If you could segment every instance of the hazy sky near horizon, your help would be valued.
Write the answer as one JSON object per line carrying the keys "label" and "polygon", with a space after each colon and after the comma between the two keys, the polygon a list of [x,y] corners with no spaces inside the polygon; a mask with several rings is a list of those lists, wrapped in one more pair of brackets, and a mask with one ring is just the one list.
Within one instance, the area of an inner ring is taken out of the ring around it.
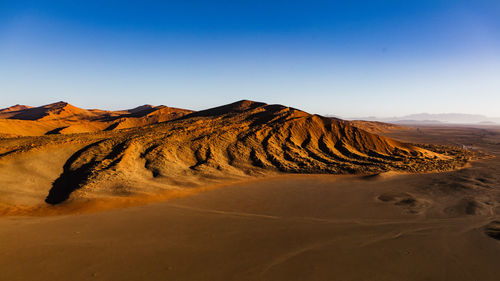
{"label": "hazy sky near horizon", "polygon": [[500,116],[500,0],[452,1],[437,0],[363,1],[233,1],[21,1],[0,1],[0,108],[16,104],[40,105],[62,100],[84,108],[122,109],[144,104],[160,104],[197,110],[245,99],[289,105],[312,113],[333,114],[344,117],[367,116],[393,116],[424,112],[435,113],[458,112]]}

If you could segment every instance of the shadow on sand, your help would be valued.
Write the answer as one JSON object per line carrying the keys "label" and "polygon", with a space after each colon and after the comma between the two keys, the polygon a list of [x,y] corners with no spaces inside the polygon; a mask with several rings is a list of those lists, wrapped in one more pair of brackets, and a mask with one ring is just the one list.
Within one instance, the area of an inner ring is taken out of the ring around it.
{"label": "shadow on sand", "polygon": [[63,172],[53,183],[49,193],[44,201],[49,204],[54,205],[61,203],[67,200],[72,192],[79,188],[88,178],[91,173],[91,167],[95,165],[96,161],[91,161],[87,163],[76,169],[73,169],[71,166],[85,151],[94,146],[102,142],[100,141],[89,145],[79,150],[70,157],[66,162],[63,167]]}

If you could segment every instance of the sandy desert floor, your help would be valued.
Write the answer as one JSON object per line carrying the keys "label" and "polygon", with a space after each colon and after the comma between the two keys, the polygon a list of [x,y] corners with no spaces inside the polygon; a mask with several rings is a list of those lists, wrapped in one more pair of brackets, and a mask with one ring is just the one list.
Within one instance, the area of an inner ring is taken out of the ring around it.
{"label": "sandy desert floor", "polygon": [[452,172],[421,174],[389,174],[369,177],[316,175],[286,175],[234,184],[185,197],[147,205],[93,213],[35,217],[0,217],[0,280],[474,280],[489,281],[500,280],[500,158],[500,128],[421,127],[417,130],[393,132],[388,136],[402,140],[425,143],[454,144],[481,149],[495,157],[473,162],[466,168]]}

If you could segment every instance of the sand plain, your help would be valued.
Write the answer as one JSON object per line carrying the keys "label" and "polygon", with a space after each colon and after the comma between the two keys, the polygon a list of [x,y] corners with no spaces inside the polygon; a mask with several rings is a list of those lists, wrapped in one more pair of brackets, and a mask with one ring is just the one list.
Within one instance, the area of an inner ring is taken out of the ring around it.
{"label": "sand plain", "polygon": [[0,280],[486,280],[500,280],[500,243],[498,239],[500,214],[500,129],[492,127],[471,128],[463,127],[419,127],[411,130],[388,132],[386,136],[410,142],[461,145],[486,152],[493,157],[471,162],[466,168],[450,172],[415,174],[390,173],[372,176],[298,175],[280,175],[232,184],[152,204],[99,212],[38,217],[10,216],[0,218]]}

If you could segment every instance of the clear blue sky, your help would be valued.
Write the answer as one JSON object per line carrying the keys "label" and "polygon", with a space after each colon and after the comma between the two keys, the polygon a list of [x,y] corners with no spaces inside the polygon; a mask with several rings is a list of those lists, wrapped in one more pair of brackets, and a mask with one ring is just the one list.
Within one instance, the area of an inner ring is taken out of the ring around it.
{"label": "clear blue sky", "polygon": [[379,1],[259,1],[187,1],[44,1],[0,0],[0,108],[15,104],[40,105],[63,100],[80,107],[118,109],[148,103],[196,109],[202,109],[242,99],[249,99],[293,106],[314,113],[339,115],[344,117],[373,115],[388,116],[425,112],[433,113],[450,112],[477,113],[500,117],[500,1],[421,0]]}

